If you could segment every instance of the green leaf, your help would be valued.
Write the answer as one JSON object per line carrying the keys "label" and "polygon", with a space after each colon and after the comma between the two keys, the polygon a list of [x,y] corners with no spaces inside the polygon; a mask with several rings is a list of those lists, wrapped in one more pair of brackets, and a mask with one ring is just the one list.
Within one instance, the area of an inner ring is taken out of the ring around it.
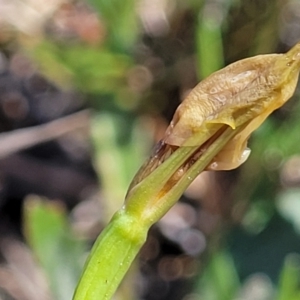
{"label": "green leaf", "polygon": [[25,202],[25,231],[26,237],[30,245],[44,269],[49,280],[51,289],[57,300],[65,300],[70,299],[72,295],[79,277],[82,266],[80,260],[83,256],[84,250],[83,243],[75,238],[71,232],[67,219],[66,212],[62,204],[58,202],[51,202],[36,196],[29,196]]}
{"label": "green leaf", "polygon": [[99,92],[104,93],[114,93],[124,85],[126,85],[126,73],[132,65],[131,59],[127,55],[116,54],[104,48],[98,48],[85,45],[72,45],[72,48],[68,45],[60,45],[50,41],[43,41],[32,49],[33,54],[35,58],[39,63],[45,75],[60,85],[65,86],[69,86],[71,82],[84,92],[95,93]]}
{"label": "green leaf", "polygon": [[215,251],[212,256],[208,265],[205,270],[205,271],[198,284],[197,289],[203,297],[203,299],[210,300],[232,300],[239,290],[240,286],[238,275],[235,266],[231,257],[229,253],[225,251]]}
{"label": "green leaf", "polygon": [[200,78],[204,78],[206,77],[215,71],[218,70],[224,66],[223,50],[222,31],[221,25],[219,19],[218,21],[214,15],[209,13],[205,13],[205,8],[199,17],[199,19],[196,34],[197,51],[198,71]]}
{"label": "green leaf", "polygon": [[90,1],[98,11],[101,18],[103,19],[108,32],[108,39],[113,48],[119,49],[123,51],[126,51],[132,48],[138,36],[140,28],[141,28],[138,24],[138,20],[136,11],[137,9],[137,0],[90,0]]}
{"label": "green leaf", "polygon": [[299,254],[291,254],[286,257],[283,269],[281,273],[279,285],[279,288],[277,300],[295,300],[299,299],[300,292],[299,288],[300,278],[300,258]]}

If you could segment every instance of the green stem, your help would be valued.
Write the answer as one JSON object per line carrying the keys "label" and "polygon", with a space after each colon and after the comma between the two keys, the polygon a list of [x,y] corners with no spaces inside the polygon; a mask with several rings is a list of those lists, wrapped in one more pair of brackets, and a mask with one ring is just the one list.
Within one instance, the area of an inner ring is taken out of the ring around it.
{"label": "green stem", "polygon": [[[152,224],[158,221],[169,209],[175,203],[186,188],[199,173],[202,172],[215,156],[225,145],[235,135],[244,127],[242,126],[235,130],[227,128],[190,167],[178,181],[174,183],[166,193],[159,193],[163,187],[161,183],[166,183],[168,179],[182,167],[182,163],[190,158],[196,149],[185,147],[178,148],[169,158],[148,176],[130,193],[125,205],[116,213],[106,228],[98,238],[86,263],[84,272],[75,292],[73,300],[100,300],[111,299],[118,286],[146,239],[148,231]],[[160,187],[159,191],[156,186]]]}
{"label": "green stem", "polygon": [[110,299],[142,246],[146,240],[148,228],[143,227],[137,219],[131,216],[122,209],[117,212],[98,238],[94,245],[87,261],[83,275],[80,280],[73,297],[74,300],[103,300]]}

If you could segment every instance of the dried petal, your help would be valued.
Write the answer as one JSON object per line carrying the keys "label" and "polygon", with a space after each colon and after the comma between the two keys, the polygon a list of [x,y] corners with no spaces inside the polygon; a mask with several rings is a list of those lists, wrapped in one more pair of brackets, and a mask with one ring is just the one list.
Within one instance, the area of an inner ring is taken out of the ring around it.
{"label": "dried petal", "polygon": [[235,168],[246,160],[250,152],[246,149],[248,139],[251,133],[260,126],[263,121],[276,109],[283,105],[293,94],[297,84],[300,65],[300,42],[285,54],[277,54],[261,55],[238,61],[214,73],[197,85],[177,109],[164,138],[166,144],[177,146],[199,146],[199,141],[203,142],[209,137],[209,133],[218,124],[223,124],[234,129],[238,126],[246,125],[243,131],[230,141],[212,162],[208,169],[221,170]]}

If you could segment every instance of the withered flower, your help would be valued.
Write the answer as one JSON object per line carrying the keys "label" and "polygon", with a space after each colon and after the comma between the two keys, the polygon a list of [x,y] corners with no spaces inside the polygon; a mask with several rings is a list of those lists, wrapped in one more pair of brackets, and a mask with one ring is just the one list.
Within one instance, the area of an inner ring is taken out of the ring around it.
{"label": "withered flower", "polygon": [[222,170],[235,168],[246,160],[250,152],[247,148],[247,141],[251,133],[260,126],[270,113],[284,104],[293,94],[297,83],[300,66],[300,43],[285,54],[278,54],[262,55],[242,60],[232,64],[208,77],[196,86],[178,108],[162,141],[158,143],[153,154],[137,173],[129,188],[124,205],[114,216],[108,225],[98,238],[87,261],[83,275],[78,285],[73,300],[79,300],[110,299],[147,237],[148,230],[152,224],[159,220],[178,199],[185,189],[198,174],[205,169]]}
{"label": "withered flower", "polygon": [[283,105],[293,94],[297,84],[300,67],[300,42],[285,54],[274,54],[260,55],[235,62],[214,73],[202,81],[194,88],[177,109],[163,139],[157,146],[152,157],[142,167],[131,184],[129,191],[146,177],[180,147],[197,147],[198,157],[200,152],[204,152],[209,144],[219,136],[228,127],[237,132],[214,157],[205,168],[211,170],[225,170],[234,169],[246,161],[251,151],[247,147],[247,142],[251,133],[259,127],[272,112]]}

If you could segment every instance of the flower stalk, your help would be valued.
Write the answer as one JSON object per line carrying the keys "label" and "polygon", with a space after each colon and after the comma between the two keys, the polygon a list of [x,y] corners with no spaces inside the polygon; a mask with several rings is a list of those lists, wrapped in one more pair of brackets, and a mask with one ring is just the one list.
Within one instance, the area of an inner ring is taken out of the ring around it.
{"label": "flower stalk", "polygon": [[128,194],[124,205],[114,216],[108,225],[98,238],[91,252],[85,267],[85,272],[80,281],[74,296],[74,300],[110,299],[142,246],[146,240],[148,231],[152,224],[158,221],[175,203],[187,187],[193,180],[209,163],[212,159],[239,130],[234,130],[227,128],[216,140],[211,143],[202,155],[199,154],[201,151],[195,147],[185,147],[177,148],[166,161],[159,166],[148,176],[143,180]]}

